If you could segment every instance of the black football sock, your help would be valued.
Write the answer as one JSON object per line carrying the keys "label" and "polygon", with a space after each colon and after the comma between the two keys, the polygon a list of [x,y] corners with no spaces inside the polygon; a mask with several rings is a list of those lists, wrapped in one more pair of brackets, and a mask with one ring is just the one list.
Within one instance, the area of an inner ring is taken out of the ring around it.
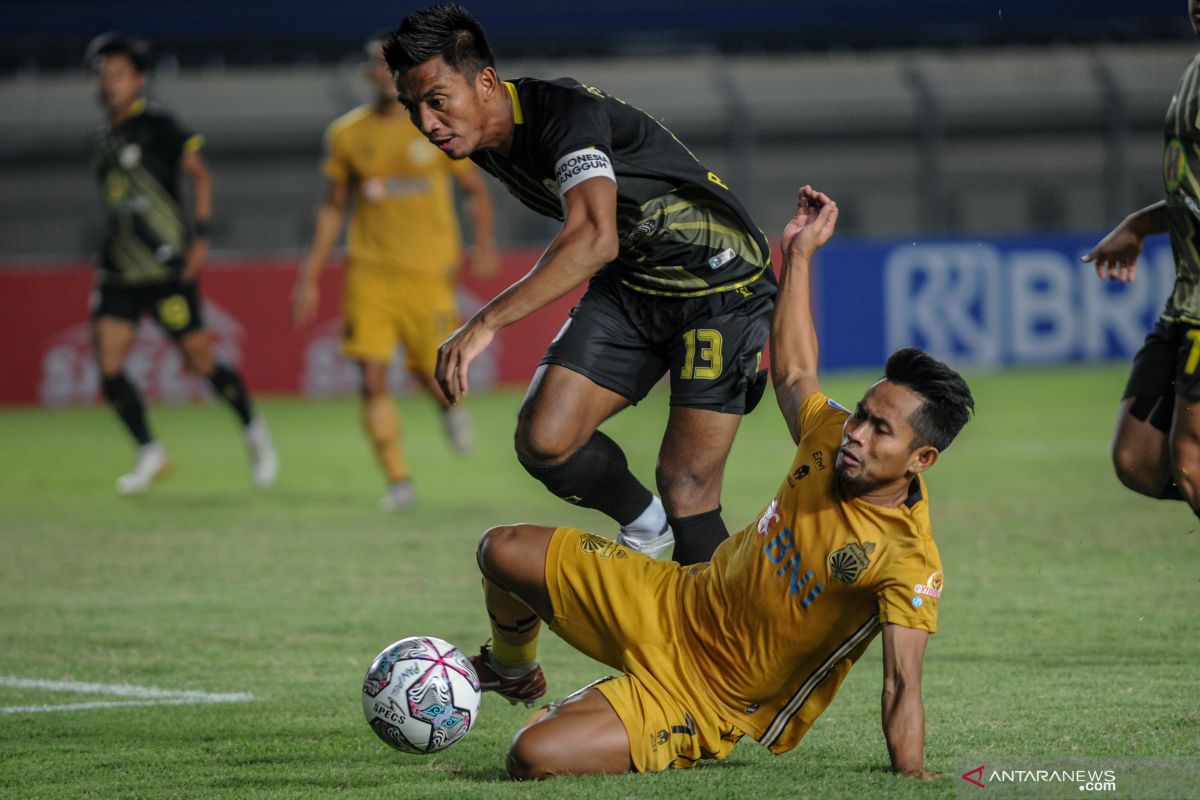
{"label": "black football sock", "polygon": [[714,551],[728,536],[728,531],[721,517],[722,508],[719,506],[713,510],[685,517],[668,517],[668,522],[673,532],[675,540],[673,559],[682,565],[706,562],[710,560]]}
{"label": "black football sock", "polygon": [[208,379],[215,392],[224,401],[234,410],[244,426],[249,425],[253,415],[249,394],[239,374],[228,366],[222,364],[218,364]]}
{"label": "black football sock", "polygon": [[612,518],[620,525],[630,524],[645,510],[652,500],[652,495],[629,470],[626,458],[618,445],[603,433],[596,431],[583,447],[561,464],[550,466],[538,466],[521,462],[529,474],[541,481],[553,494],[571,503],[600,511]]}
{"label": "black football sock", "polygon": [[140,447],[152,442],[143,402],[138,391],[122,372],[113,376],[104,378],[102,384],[103,393],[107,401],[117,414]]}

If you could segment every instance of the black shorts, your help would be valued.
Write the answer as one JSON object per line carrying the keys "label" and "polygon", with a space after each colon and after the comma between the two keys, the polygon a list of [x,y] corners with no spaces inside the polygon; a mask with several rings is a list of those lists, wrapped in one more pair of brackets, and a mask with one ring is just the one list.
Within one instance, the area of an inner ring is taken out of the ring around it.
{"label": "black shorts", "polygon": [[1129,411],[1137,419],[1150,421],[1155,427],[1165,432],[1170,430],[1176,394],[1192,400],[1200,400],[1200,326],[1185,322],[1170,322],[1159,319],[1134,358],[1123,399],[1136,398]]}
{"label": "black shorts", "polygon": [[671,387],[670,404],[737,414],[748,414],[760,399],[766,384],[766,372],[759,367],[771,322],[776,286],[766,278],[741,289],[692,298],[670,298],[640,293],[609,277],[594,278],[540,363],[565,366],[637,404],[668,370]]}
{"label": "black shorts", "polygon": [[176,339],[204,327],[199,293],[195,282],[174,281],[169,283],[127,287],[99,285],[92,299],[91,318],[94,320],[102,316],[117,317],[136,325],[143,314],[150,314],[169,335]]}

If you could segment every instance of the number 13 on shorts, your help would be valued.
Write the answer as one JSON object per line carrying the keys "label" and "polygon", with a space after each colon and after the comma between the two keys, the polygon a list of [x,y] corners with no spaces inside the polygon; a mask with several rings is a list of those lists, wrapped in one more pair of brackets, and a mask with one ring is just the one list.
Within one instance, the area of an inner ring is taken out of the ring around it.
{"label": "number 13 on shorts", "polygon": [[694,329],[686,331],[683,335],[685,347],[685,357],[679,378],[686,380],[696,379],[711,380],[720,377],[723,368],[722,353],[723,340],[720,331],[713,329]]}

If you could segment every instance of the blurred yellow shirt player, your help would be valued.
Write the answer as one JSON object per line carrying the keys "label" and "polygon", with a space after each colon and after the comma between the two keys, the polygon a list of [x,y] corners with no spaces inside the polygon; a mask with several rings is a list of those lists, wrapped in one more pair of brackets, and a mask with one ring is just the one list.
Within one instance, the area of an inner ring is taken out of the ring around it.
{"label": "blurred yellow shirt player", "polygon": [[347,208],[353,203],[348,234],[344,308],[343,351],[361,367],[363,424],[388,482],[388,492],[380,501],[385,511],[411,504],[416,497],[400,441],[400,420],[387,387],[387,368],[398,342],[404,346],[408,369],[443,408],[447,434],[456,450],[466,452],[471,444],[470,421],[462,407],[450,407],[433,377],[439,344],[460,324],[453,291],[462,254],[460,230],[454,207],[454,183],[466,193],[476,242],[471,261],[474,271],[485,274],[495,270],[491,206],[482,177],[470,161],[453,161],[439,152],[411,123],[397,99],[390,74],[379,56],[383,34],[368,39],[365,73],[375,92],[375,103],[352,110],[335,120],[326,132],[326,156],[320,168],[330,183],[318,214],[311,252],[302,267],[293,301],[293,320],[300,326],[312,320],[318,303],[317,278],[341,233]]}

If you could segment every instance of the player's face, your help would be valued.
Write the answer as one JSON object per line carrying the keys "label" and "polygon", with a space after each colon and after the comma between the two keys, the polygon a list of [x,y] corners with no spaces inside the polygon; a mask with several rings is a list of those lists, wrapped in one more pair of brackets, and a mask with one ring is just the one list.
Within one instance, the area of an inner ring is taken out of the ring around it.
{"label": "player's face", "polygon": [[101,102],[110,113],[126,110],[139,97],[145,86],[145,77],[135,69],[131,60],[126,56],[118,54],[101,57],[98,66],[98,91]]}
{"label": "player's face", "polygon": [[451,158],[460,159],[467,157],[481,146],[487,120],[483,94],[486,90],[487,73],[493,71],[486,69],[473,78],[469,78],[451,67],[439,56],[396,76],[396,88],[400,101],[408,111],[414,124],[428,139]]}
{"label": "player's face", "polygon": [[844,424],[842,440],[837,455],[835,466],[840,485],[852,496],[861,496],[881,487],[911,478],[911,473],[922,471],[928,464],[922,465],[922,453],[930,447],[912,448],[917,433],[908,422],[924,401],[921,396],[905,386],[883,380],[871,387]]}
{"label": "player's face", "polygon": [[1189,18],[1191,21],[1195,32],[1200,36],[1200,0],[1189,0],[1188,5]]}
{"label": "player's face", "polygon": [[383,41],[374,41],[367,44],[368,59],[363,70],[365,76],[375,92],[378,100],[390,102],[396,102],[396,87],[390,71],[382,54]]}

